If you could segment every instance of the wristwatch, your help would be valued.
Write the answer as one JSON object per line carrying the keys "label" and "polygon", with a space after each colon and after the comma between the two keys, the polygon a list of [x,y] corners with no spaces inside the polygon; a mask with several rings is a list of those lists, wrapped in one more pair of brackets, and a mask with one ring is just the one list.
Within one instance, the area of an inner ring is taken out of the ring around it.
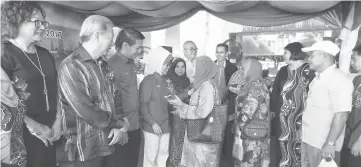
{"label": "wristwatch", "polygon": [[330,141],[327,143],[327,144],[331,146],[335,146],[335,143]]}

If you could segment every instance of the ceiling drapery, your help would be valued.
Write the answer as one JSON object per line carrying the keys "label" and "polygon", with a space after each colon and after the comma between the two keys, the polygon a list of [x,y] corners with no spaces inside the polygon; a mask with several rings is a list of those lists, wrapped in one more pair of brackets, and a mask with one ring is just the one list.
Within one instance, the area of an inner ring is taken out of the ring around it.
{"label": "ceiling drapery", "polygon": [[75,11],[82,15],[100,14],[108,17],[118,26],[124,28],[130,27],[138,29],[142,31],[152,31],[167,28],[180,23],[189,18],[199,11],[204,10],[219,18],[238,24],[250,26],[275,26],[289,24],[315,17],[319,17],[333,26],[342,26],[334,13],[336,8],[340,1],[324,1],[320,2],[312,1],[95,1],[91,2],[71,1],[51,1],[54,5],[66,7],[63,9]]}

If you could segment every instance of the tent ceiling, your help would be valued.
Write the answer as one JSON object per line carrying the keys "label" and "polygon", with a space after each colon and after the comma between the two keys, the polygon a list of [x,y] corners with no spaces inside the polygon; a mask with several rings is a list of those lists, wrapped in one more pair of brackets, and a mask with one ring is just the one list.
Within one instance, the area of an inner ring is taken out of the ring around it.
{"label": "tent ceiling", "polygon": [[274,26],[294,23],[312,18],[320,15],[332,9],[342,1],[92,1],[88,2],[82,1],[54,1],[44,2],[41,3],[50,3],[58,7],[63,7],[64,11],[68,10],[77,13],[85,18],[87,15],[96,14],[107,16],[118,26],[123,27],[130,27],[137,28],[143,31],[149,31],[163,29],[178,24],[192,16],[200,10],[204,10],[224,20],[239,24],[251,26]]}
{"label": "tent ceiling", "polygon": [[246,10],[260,4],[265,4],[284,11],[301,14],[308,14],[323,11],[336,5],[341,1],[271,1],[267,2],[261,1],[92,1],[88,2],[80,1],[52,1],[52,3],[64,6],[76,10],[88,13],[103,14],[106,16],[114,16],[123,17],[133,13],[134,12],[153,17],[170,17],[185,13],[195,8],[209,10],[213,12],[232,13]]}

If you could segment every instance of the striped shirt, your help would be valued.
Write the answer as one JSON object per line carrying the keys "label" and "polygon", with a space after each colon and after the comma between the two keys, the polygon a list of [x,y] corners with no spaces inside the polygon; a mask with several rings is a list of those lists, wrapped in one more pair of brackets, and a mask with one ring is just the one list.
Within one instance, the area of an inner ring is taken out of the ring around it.
{"label": "striped shirt", "polygon": [[58,76],[59,92],[59,108],[62,112],[63,118],[63,126],[65,130],[65,136],[67,141],[65,145],[66,154],[69,161],[84,161],[92,159],[96,157],[109,155],[114,152],[114,146],[109,146],[110,139],[108,139],[108,135],[111,129],[116,128],[122,128],[124,121],[121,119],[116,117],[115,114],[114,102],[111,90],[111,86],[105,77],[107,76],[97,63],[82,46],[69,56],[60,64]]}

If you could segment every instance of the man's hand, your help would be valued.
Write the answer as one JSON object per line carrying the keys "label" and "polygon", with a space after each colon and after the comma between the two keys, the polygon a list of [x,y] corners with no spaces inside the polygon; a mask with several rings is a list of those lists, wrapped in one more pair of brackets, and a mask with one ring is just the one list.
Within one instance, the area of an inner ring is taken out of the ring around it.
{"label": "man's hand", "polygon": [[361,140],[360,139],[356,141],[352,146],[351,151],[352,155],[356,156],[356,157],[360,156],[361,158]]}
{"label": "man's hand", "polygon": [[123,130],[117,129],[112,129],[109,134],[108,137],[108,138],[112,138],[112,140],[109,144],[109,145],[113,145],[119,142],[122,137],[122,136],[124,132],[121,131]]}
{"label": "man's hand", "polygon": [[162,134],[162,131],[160,126],[156,123],[152,126],[152,127],[155,134],[160,135]]}
{"label": "man's hand", "polygon": [[332,146],[326,143],[325,143],[322,149],[322,156],[325,160],[327,158],[333,158],[334,160],[335,156],[335,146]]}

